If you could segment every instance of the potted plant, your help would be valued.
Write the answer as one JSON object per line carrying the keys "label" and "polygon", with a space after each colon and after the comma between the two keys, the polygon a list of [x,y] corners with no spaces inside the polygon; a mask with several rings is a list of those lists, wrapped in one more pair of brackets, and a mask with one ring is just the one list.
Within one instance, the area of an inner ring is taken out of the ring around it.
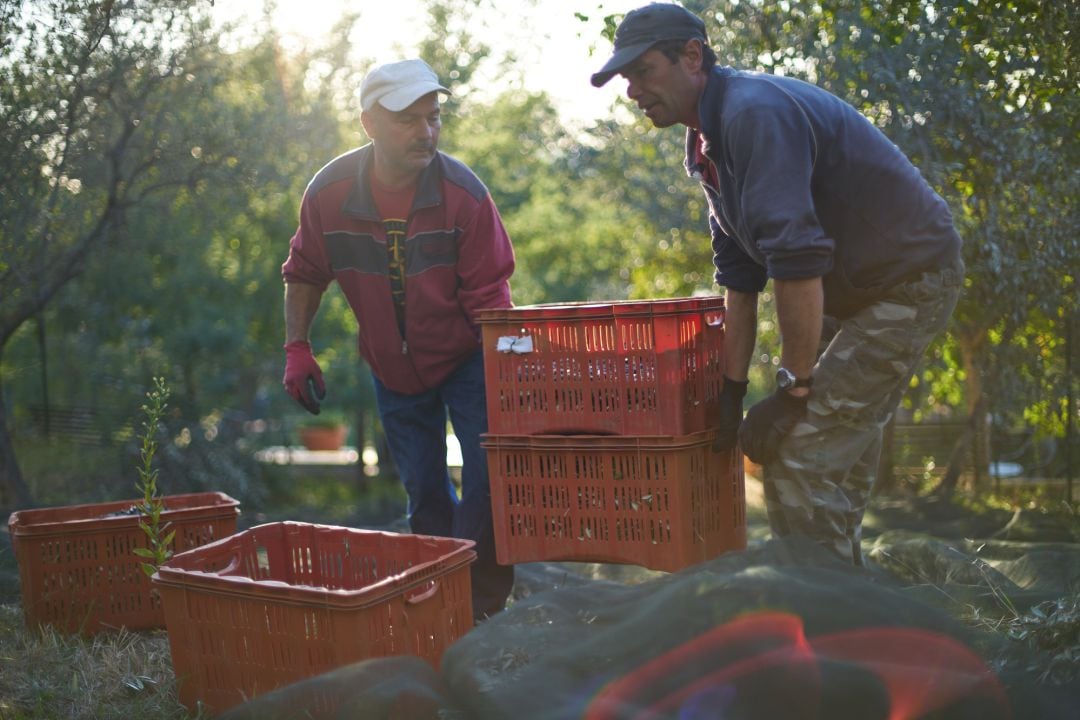
{"label": "potted plant", "polygon": [[342,413],[324,409],[319,415],[307,417],[299,423],[298,432],[301,444],[308,450],[331,451],[340,449],[344,444],[348,435],[349,427],[345,417]]}

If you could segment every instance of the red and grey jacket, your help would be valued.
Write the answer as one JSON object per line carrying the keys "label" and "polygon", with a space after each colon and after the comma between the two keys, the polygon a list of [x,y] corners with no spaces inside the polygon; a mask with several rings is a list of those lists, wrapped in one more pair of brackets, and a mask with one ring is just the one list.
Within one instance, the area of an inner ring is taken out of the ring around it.
{"label": "red and grey jacket", "polygon": [[369,177],[373,167],[374,147],[370,144],[337,157],[320,170],[307,187],[301,206],[299,227],[290,242],[289,256],[281,268],[285,283],[308,283],[324,289],[335,279],[357,318],[359,352],[382,383],[395,392],[412,395],[437,386],[465,360],[480,349],[480,332],[476,320],[478,309],[511,307],[509,280],[515,267],[511,243],[487,188],[466,165],[440,151],[420,176],[406,227],[405,332],[399,330],[388,271],[387,234],[374,202]]}

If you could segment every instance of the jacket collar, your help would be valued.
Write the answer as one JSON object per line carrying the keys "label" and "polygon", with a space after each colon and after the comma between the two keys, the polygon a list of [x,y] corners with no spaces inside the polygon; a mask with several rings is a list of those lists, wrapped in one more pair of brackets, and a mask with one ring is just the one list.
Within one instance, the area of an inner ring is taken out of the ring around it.
{"label": "jacket collar", "polygon": [[[374,161],[374,145],[371,143],[359,149],[356,181],[341,208],[344,214],[366,220],[381,221],[371,189],[370,178]],[[445,159],[442,151],[437,151],[432,161],[422,172],[418,181],[411,212],[421,208],[437,206],[442,203],[440,180]]]}
{"label": "jacket collar", "polygon": [[689,176],[698,177],[701,171],[694,161],[696,156],[696,146],[699,134],[704,135],[704,148],[707,153],[712,140],[720,130],[714,124],[714,120],[718,121],[721,114],[727,85],[726,80],[737,72],[732,67],[722,67],[717,65],[711,69],[698,106],[698,112],[700,132],[688,127],[686,133],[684,166]]}

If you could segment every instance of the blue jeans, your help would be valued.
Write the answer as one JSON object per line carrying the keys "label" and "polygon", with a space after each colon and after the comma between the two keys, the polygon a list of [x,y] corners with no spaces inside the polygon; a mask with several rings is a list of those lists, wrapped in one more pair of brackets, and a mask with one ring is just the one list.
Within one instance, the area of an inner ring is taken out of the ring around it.
{"label": "blue jeans", "polygon": [[[479,351],[461,364],[439,387],[414,395],[405,395],[389,390],[375,377],[374,382],[378,409],[391,453],[408,496],[408,517],[412,533],[474,540],[478,557],[471,570],[474,617],[482,619],[503,609],[514,582],[514,566],[501,566],[496,561],[486,451],[480,446],[481,434],[487,432],[487,418],[483,355]],[[461,477],[462,493],[459,502],[446,463],[446,429],[448,412],[454,433],[460,442],[463,460]]]}

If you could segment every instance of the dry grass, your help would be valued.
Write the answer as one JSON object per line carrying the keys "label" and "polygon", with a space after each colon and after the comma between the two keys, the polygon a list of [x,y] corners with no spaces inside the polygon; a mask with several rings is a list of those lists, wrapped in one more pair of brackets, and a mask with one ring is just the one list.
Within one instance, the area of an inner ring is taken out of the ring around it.
{"label": "dry grass", "polygon": [[0,720],[102,720],[138,718],[186,719],[191,717],[177,700],[167,637],[164,631],[149,633],[118,632],[101,634],[89,639],[61,635],[47,628],[39,633],[26,628],[19,605],[0,605]]}

